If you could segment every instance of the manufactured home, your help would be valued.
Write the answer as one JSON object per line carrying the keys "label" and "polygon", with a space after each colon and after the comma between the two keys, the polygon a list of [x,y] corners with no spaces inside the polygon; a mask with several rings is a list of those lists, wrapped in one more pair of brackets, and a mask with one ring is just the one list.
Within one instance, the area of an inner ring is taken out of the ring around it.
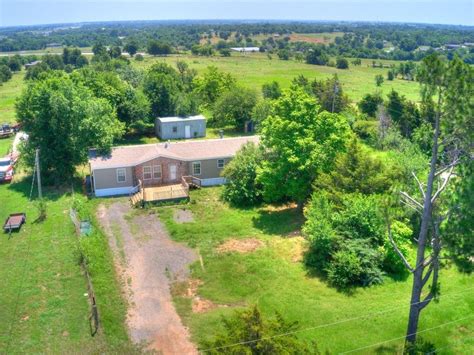
{"label": "manufactured home", "polygon": [[136,193],[140,189],[149,189],[167,186],[186,185],[185,178],[189,178],[200,186],[207,186],[223,184],[226,180],[220,175],[223,169],[241,147],[248,142],[258,143],[258,136],[241,137],[204,140],[192,140],[188,141],[117,147],[113,148],[110,154],[106,156],[98,155],[96,150],[91,150],[89,154],[89,163],[92,189],[95,195],[99,197],[105,196],[124,195]]}
{"label": "manufactured home", "polygon": [[158,138],[165,140],[170,139],[187,139],[192,138],[205,137],[206,133],[206,118],[200,114],[196,116],[184,117],[164,117],[156,118],[155,123],[155,132]]}

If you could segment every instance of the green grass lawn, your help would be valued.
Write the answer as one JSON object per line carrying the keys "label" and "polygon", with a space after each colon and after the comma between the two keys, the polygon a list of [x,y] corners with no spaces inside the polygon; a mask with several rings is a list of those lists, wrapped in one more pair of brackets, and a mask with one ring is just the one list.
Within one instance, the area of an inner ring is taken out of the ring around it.
{"label": "green grass lawn", "polygon": [[[300,238],[291,238],[292,232],[299,230],[303,219],[294,208],[271,208],[267,207],[244,209],[231,208],[219,200],[220,188],[206,188],[191,193],[192,202],[184,207],[193,211],[194,223],[178,224],[173,221],[173,210],[180,207],[159,207],[155,209],[175,240],[185,242],[199,250],[203,258],[204,270],[198,262],[193,267],[193,277],[202,280],[203,284],[198,291],[201,297],[227,307],[219,307],[205,313],[192,313],[191,300],[176,292],[175,301],[179,312],[191,330],[193,338],[198,343],[210,337],[221,327],[220,316],[232,314],[233,310],[246,305],[258,304],[266,315],[278,310],[287,320],[299,322],[301,328],[316,327],[364,315],[368,317],[297,333],[302,339],[317,341],[320,350],[337,353],[404,336],[408,310],[411,280],[397,281],[387,278],[384,284],[369,288],[360,288],[351,294],[341,293],[330,287],[323,280],[309,275],[301,260],[301,253],[305,248],[305,241]],[[453,268],[443,270],[441,277],[441,297],[439,303],[431,303],[421,315],[420,331],[452,321],[471,316],[474,311],[473,277],[460,274]],[[423,337],[433,342],[446,353],[468,353],[474,344],[474,318],[448,325],[423,333]],[[248,254],[228,253],[220,254],[215,251],[215,247],[229,238],[241,239],[250,237],[260,239],[266,246]],[[401,348],[403,340],[395,340],[380,346],[371,347],[357,353],[390,353]],[[387,311],[374,317],[369,315]]]}
{"label": "green grass lawn", "polygon": [[[301,74],[310,79],[322,79],[330,77],[334,74],[338,75],[345,91],[351,100],[358,101],[366,94],[380,90],[384,96],[394,89],[408,98],[415,101],[419,100],[419,88],[417,83],[398,79],[391,81],[385,81],[379,89],[375,85],[375,75],[382,74],[386,79],[387,68],[371,68],[372,60],[362,60],[362,66],[350,65],[349,69],[343,70],[325,66],[310,65],[292,60],[288,61],[279,60],[275,55],[271,61],[264,53],[242,54],[234,54],[230,57],[200,57],[188,55],[161,57],[146,57],[143,62],[131,61],[138,67],[146,68],[156,62],[164,62],[174,65],[177,60],[183,60],[200,73],[212,64],[222,70],[230,73],[236,77],[239,83],[260,92],[263,84],[273,81],[278,81],[283,88],[289,87],[292,79]],[[381,61],[385,63],[398,63],[393,61]]]}
{"label": "green grass lawn", "polygon": [[44,193],[47,204],[47,219],[42,222],[35,221],[38,215],[35,202],[29,202],[31,179],[19,180],[15,183],[0,185],[0,220],[2,224],[10,213],[23,212],[27,213],[27,222],[18,233],[0,234],[0,277],[2,284],[0,291],[0,353],[74,353],[79,350],[86,353],[111,351],[130,347],[124,323],[126,312],[125,305],[120,293],[106,239],[98,232],[82,241],[83,248],[90,261],[90,269],[96,294],[101,324],[100,332],[94,337],[90,336],[89,320],[89,307],[86,281],[79,263],[78,242],[68,212],[72,202],[71,189],[45,189]]}
{"label": "green grass lawn", "polygon": [[5,123],[12,123],[16,121],[15,110],[14,104],[17,97],[19,96],[24,85],[23,76],[24,78],[24,71],[13,74],[12,79],[7,82],[0,85],[0,124]]}
{"label": "green grass lawn", "polygon": [[13,142],[14,137],[8,137],[10,138],[0,139],[0,157],[2,157],[6,155],[9,151]]}

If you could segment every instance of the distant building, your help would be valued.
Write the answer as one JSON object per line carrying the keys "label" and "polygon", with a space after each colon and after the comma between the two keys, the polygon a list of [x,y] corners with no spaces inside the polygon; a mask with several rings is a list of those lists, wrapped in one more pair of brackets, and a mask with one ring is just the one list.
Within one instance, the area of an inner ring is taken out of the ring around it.
{"label": "distant building", "polygon": [[28,68],[33,67],[41,63],[43,61],[39,60],[38,60],[31,62],[24,65],[25,69],[30,69]]}
{"label": "distant building", "polygon": [[187,139],[192,138],[205,137],[206,133],[206,118],[200,114],[196,116],[184,117],[164,117],[156,118],[155,123],[155,134],[161,139]]}
{"label": "distant building", "polygon": [[445,47],[446,49],[451,50],[462,48],[465,46],[458,44],[446,44]]}
{"label": "distant building", "polygon": [[259,52],[259,47],[234,47],[230,49],[233,51],[246,53],[251,52]]}
{"label": "distant building", "polygon": [[46,48],[59,48],[64,46],[60,43],[50,43],[46,45]]}

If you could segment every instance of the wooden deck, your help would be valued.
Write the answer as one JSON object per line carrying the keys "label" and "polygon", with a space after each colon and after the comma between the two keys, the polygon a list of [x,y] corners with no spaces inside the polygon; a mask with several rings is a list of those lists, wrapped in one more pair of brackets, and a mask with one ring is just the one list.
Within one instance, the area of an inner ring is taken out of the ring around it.
{"label": "wooden deck", "polygon": [[146,202],[171,200],[187,198],[189,195],[188,190],[181,184],[176,184],[172,185],[151,187],[143,187],[143,200]]}
{"label": "wooden deck", "polygon": [[181,184],[176,184],[160,186],[152,186],[144,187],[140,180],[139,183],[134,189],[135,192],[130,194],[130,201],[132,206],[139,205],[143,206],[143,203],[157,201],[175,201],[189,198],[189,188],[201,188],[201,180],[198,178],[190,176],[183,176],[181,179]]}

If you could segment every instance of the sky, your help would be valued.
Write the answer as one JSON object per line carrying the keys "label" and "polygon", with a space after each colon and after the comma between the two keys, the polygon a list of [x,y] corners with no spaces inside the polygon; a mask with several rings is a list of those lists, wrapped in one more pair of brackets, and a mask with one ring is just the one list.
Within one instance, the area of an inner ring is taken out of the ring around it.
{"label": "sky", "polygon": [[260,19],[283,20],[324,20],[408,22],[467,25],[474,25],[474,0],[306,0],[135,0],[0,0],[0,27],[8,26],[102,21],[194,19]]}

